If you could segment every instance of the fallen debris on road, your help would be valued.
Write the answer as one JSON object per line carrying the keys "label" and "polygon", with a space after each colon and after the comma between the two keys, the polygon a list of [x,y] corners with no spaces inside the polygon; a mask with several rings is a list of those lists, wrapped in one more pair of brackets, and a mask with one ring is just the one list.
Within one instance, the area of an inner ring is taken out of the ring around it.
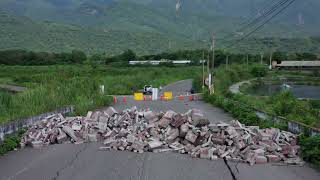
{"label": "fallen debris on road", "polygon": [[302,165],[303,161],[298,156],[299,147],[297,144],[297,138],[294,134],[274,128],[266,129],[260,129],[256,126],[246,126],[237,121],[233,121],[229,124],[225,123],[210,123],[201,111],[196,109],[190,110],[186,114],[181,114],[171,111],[157,113],[150,111],[138,111],[135,106],[122,112],[118,112],[112,107],[107,108],[109,109],[93,112],[88,112],[87,117],[64,117],[60,114],[46,118],[31,127],[22,138],[21,147],[28,146],[39,148],[51,144],[95,142],[103,142],[104,146],[99,150],[108,150],[112,149],[124,151],[125,150],[141,153],[146,152],[165,152],[172,151],[184,154],[188,154],[192,157],[214,160],[218,158],[225,158],[229,160],[240,162],[247,162],[251,165],[255,164],[274,163],[282,162],[289,165]]}

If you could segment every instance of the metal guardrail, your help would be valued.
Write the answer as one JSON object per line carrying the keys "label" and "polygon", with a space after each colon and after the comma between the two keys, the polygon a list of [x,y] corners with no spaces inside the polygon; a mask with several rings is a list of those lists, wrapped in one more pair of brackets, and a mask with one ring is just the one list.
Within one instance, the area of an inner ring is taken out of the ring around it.
{"label": "metal guardrail", "polygon": [[49,116],[60,113],[64,115],[64,114],[71,113],[74,111],[74,106],[67,106],[69,107],[62,108],[55,111],[44,113],[36,116],[28,117],[30,118],[19,119],[0,125],[0,144],[4,139],[5,135],[8,135],[18,131],[19,130],[23,128],[25,128]]}

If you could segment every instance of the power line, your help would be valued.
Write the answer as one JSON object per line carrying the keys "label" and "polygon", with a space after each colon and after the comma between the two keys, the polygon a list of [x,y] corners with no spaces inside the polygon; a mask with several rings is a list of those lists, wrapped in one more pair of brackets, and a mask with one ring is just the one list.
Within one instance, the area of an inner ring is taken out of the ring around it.
{"label": "power line", "polygon": [[240,39],[236,41],[237,42],[229,46],[226,47],[229,48],[237,44],[251,35],[262,28],[263,26],[269,22],[275,17],[281,13],[287,8],[294,2],[297,0],[285,0],[289,2],[288,4],[287,4],[282,8],[275,14],[273,14],[270,18],[263,22],[264,23],[260,25],[253,30],[248,33],[243,37]]}
{"label": "power line", "polygon": [[[253,27],[261,22],[266,18],[278,10],[278,9],[289,1],[291,0],[281,0],[275,4],[274,3],[273,5],[274,2],[275,0],[271,3],[273,4],[272,6],[271,8],[270,6],[270,9],[260,16],[248,22],[248,24],[239,28],[239,29],[235,31],[239,32],[240,30],[240,32],[244,30],[249,29],[249,27]],[[225,39],[228,37],[226,36],[223,38],[221,39]],[[266,8],[263,9],[266,10]],[[233,36],[234,38],[234,35]]]}
{"label": "power line", "polygon": [[[251,21],[252,21],[253,18],[257,18],[253,16],[251,17],[246,17],[246,21],[245,19],[241,24],[240,22],[240,26],[247,24]],[[262,8],[262,12],[264,12],[268,9],[266,8],[269,8],[269,4],[267,4],[269,1],[270,0],[266,0],[264,4],[264,7]],[[273,4],[277,1],[279,0],[272,0],[272,2],[270,4]]]}
{"label": "power line", "polygon": [[253,25],[260,22],[258,21],[265,19],[263,18],[267,17],[273,13],[278,10],[278,8],[285,4],[289,1],[291,0],[280,0],[280,1],[272,6],[271,9],[270,9],[262,15],[256,18],[252,21],[250,22],[245,26],[239,29],[238,31],[242,31],[250,27],[255,26]]}

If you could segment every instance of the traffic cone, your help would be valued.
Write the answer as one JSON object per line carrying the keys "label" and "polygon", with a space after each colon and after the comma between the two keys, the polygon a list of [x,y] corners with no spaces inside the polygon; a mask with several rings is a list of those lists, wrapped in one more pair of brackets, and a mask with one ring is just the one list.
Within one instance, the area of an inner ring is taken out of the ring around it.
{"label": "traffic cone", "polygon": [[127,99],[125,95],[123,98],[123,103],[127,104],[125,103],[127,103]]}
{"label": "traffic cone", "polygon": [[190,95],[189,98],[190,101],[193,101],[193,95]]}
{"label": "traffic cone", "polygon": [[115,95],[113,99],[114,100],[114,104],[118,103],[117,102],[117,97]]}

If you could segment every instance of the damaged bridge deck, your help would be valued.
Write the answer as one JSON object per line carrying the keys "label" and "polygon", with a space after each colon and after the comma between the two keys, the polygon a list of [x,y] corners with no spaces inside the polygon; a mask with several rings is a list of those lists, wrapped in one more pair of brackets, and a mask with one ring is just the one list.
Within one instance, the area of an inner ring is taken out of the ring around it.
{"label": "damaged bridge deck", "polygon": [[[252,166],[242,163],[239,164],[230,162],[225,163],[222,159],[213,161],[202,159],[192,159],[190,156],[173,153],[146,153],[140,154],[122,151],[99,151],[100,143],[86,143],[81,145],[71,144],[54,145],[38,149],[34,149],[28,148],[13,152],[1,157],[0,158],[0,179],[64,179],[84,180],[85,179],[140,179],[196,179],[221,179],[226,180],[231,179],[243,180],[260,179],[258,180],[271,179],[291,180],[320,179],[320,173],[307,166],[302,167],[282,166],[275,166],[271,164],[256,165]],[[140,102],[128,101],[127,104],[119,103],[115,105],[115,109],[119,110],[136,105],[140,108],[150,108],[155,111],[165,111],[171,109],[177,112],[184,112],[189,109],[194,108],[201,109],[211,122],[223,121],[228,122],[233,119],[221,110],[205,103],[196,101],[192,102],[182,102],[176,101],[164,102],[160,101],[154,102]],[[179,91],[189,90],[192,81],[183,81],[178,83]],[[174,84],[169,87],[174,89]]]}

